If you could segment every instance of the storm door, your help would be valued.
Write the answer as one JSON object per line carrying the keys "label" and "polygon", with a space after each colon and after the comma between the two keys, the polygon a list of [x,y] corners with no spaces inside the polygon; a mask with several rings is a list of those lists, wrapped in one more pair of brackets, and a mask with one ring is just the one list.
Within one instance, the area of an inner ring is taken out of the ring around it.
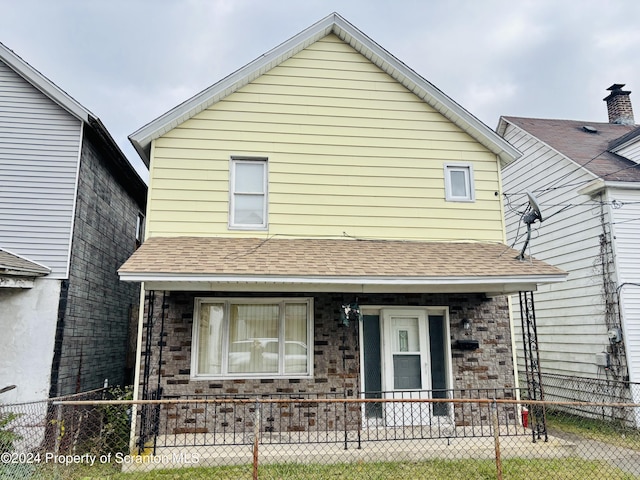
{"label": "storm door", "polygon": [[430,405],[426,403],[398,402],[396,400],[428,398],[431,385],[429,342],[427,323],[427,316],[425,310],[403,310],[389,309],[382,310],[383,342],[383,382],[386,393],[385,397],[396,401],[385,404],[385,425],[390,426],[413,425],[422,425],[430,423]]}
{"label": "storm door", "polygon": [[431,398],[446,398],[450,397],[451,369],[448,325],[445,312],[431,312],[426,309],[389,309],[370,310],[363,315],[361,334],[362,355],[361,362],[363,398],[376,399],[393,399],[398,401],[386,403],[365,403],[363,408],[364,426],[395,426],[432,424],[435,420],[441,425],[451,423],[452,410],[450,405],[442,403],[435,404],[415,402],[416,399]]}

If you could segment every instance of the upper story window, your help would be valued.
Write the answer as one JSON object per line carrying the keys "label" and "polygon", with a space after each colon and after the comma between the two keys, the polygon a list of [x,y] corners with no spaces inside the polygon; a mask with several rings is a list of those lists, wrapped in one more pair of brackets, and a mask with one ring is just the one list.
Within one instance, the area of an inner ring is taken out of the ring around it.
{"label": "upper story window", "polygon": [[231,161],[230,182],[230,203],[229,224],[230,228],[249,229],[265,229],[267,225],[267,158],[232,157]]}
{"label": "upper story window", "polygon": [[447,201],[474,202],[475,198],[473,172],[472,166],[468,164],[445,164],[444,168],[445,172],[445,197]]}
{"label": "upper story window", "polygon": [[313,354],[313,304],[311,298],[196,298],[195,307],[191,371],[194,378],[299,377],[312,376]]}
{"label": "upper story window", "polygon": [[138,248],[142,243],[144,239],[144,231],[145,219],[143,214],[142,213],[138,213],[137,217],[136,226],[136,248]]}

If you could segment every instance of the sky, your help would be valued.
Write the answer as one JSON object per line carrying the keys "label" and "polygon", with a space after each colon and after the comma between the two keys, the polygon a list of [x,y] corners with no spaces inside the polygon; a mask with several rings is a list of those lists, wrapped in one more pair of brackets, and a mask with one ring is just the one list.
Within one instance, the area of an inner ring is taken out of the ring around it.
{"label": "sky", "polygon": [[102,120],[131,163],[146,180],[145,168],[128,140],[129,134],[335,11],[494,130],[501,115],[607,122],[605,90],[614,83],[622,83],[640,98],[640,0],[205,0],[0,0],[1,21],[0,41]]}

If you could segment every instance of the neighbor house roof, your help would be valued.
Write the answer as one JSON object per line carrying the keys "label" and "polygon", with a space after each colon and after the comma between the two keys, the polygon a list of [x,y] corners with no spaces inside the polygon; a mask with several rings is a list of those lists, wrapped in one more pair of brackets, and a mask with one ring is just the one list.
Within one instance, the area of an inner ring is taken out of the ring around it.
{"label": "neighbor house roof", "polygon": [[455,290],[456,285],[466,291],[517,291],[524,288],[535,289],[536,284],[563,281],[567,275],[558,268],[534,259],[516,260],[518,252],[504,245],[495,243],[461,243],[336,239],[234,238],[212,237],[152,237],[147,240],[118,271],[122,280],[153,282],[181,282],[183,287],[173,285],[172,289],[197,289],[197,283],[212,282],[212,289],[221,289],[220,284],[256,283],[298,285],[308,289],[310,285],[350,285],[363,290],[377,289],[388,290],[394,286],[411,287],[427,291]]}
{"label": "neighbor house roof", "polygon": [[640,165],[611,151],[617,144],[628,141],[638,135],[638,128],[634,125],[627,125],[608,123],[599,123],[571,120],[544,119],[513,117],[502,117],[497,131],[503,135],[507,122],[525,131],[534,136],[539,140],[584,168],[599,178],[608,182],[640,182]]}
{"label": "neighbor house roof", "polygon": [[48,275],[51,271],[49,268],[40,264],[27,259],[23,257],[0,248],[0,276],[6,275],[31,277]]}
{"label": "neighbor house roof", "polygon": [[335,12],[270,51],[141,128],[128,137],[148,167],[151,142],[200,112],[223,99],[317,41],[333,33],[451,121],[507,163],[520,156],[519,152],[487,126],[422,77]]}

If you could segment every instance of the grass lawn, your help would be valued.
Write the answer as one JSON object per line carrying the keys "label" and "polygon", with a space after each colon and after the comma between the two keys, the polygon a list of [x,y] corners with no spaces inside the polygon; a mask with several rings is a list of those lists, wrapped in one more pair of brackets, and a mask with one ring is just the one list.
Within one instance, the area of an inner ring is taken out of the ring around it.
{"label": "grass lawn", "polygon": [[551,412],[547,411],[547,428],[550,430],[557,430],[578,435],[582,437],[607,443],[613,445],[640,451],[640,431],[632,428],[623,426],[614,422],[595,419],[591,419],[568,414],[563,412]]}
{"label": "grass lawn", "polygon": [[[335,479],[358,480],[455,479],[496,479],[496,468],[494,462],[489,460],[435,460],[422,462],[368,462],[326,465],[316,464],[281,464],[259,466],[259,479],[296,480],[318,480]],[[157,470],[149,472],[121,473],[116,472],[111,465],[95,465],[94,467],[78,466],[59,468],[55,472],[51,470],[37,474],[31,477],[64,480],[185,480],[196,479],[239,480],[252,478],[252,465],[238,466]],[[571,458],[550,460],[540,459],[513,459],[502,462],[504,479],[515,480],[533,479],[538,480],[601,479],[627,480],[638,478],[599,462]],[[0,467],[0,479],[5,478]]]}

